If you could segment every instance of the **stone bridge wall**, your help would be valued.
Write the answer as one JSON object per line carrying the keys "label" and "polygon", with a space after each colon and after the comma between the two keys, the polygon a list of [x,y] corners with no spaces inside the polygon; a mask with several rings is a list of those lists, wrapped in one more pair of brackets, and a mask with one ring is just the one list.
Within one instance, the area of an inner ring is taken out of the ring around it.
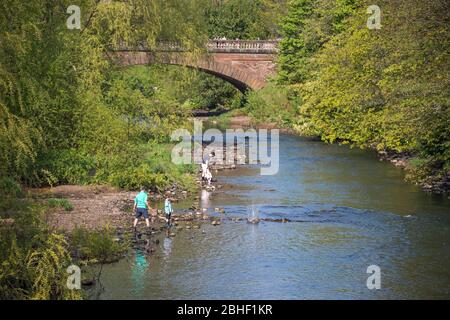
{"label": "stone bridge wall", "polygon": [[244,91],[249,88],[255,90],[263,88],[267,83],[268,78],[276,73],[274,60],[276,56],[276,50],[277,41],[266,41],[256,40],[252,41],[226,40],[212,40],[207,43],[207,53],[199,57],[193,57],[175,42],[165,42],[159,43],[157,49],[152,51],[143,46],[131,49],[125,48],[119,48],[111,51],[107,54],[119,64],[124,66],[135,65],[144,65],[155,63],[182,65],[198,69],[219,77],[235,85],[239,90]]}

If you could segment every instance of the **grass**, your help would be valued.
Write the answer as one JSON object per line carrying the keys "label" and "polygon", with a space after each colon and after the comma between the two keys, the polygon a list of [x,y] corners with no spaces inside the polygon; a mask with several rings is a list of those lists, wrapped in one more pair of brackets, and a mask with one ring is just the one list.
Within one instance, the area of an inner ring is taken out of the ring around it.
{"label": "grass", "polygon": [[48,206],[52,208],[54,208],[58,207],[62,208],[66,211],[72,211],[74,208],[73,204],[67,199],[61,198],[50,198],[52,199],[48,199]]}

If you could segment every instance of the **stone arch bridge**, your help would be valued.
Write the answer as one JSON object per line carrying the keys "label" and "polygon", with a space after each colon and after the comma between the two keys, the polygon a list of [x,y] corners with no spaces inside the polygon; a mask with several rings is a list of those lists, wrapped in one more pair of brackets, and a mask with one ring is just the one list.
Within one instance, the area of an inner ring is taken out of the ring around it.
{"label": "stone arch bridge", "polygon": [[267,83],[268,78],[275,74],[275,57],[277,50],[278,41],[274,40],[209,40],[206,46],[206,53],[199,56],[194,56],[182,48],[175,42],[159,42],[156,50],[150,50],[143,46],[132,49],[121,47],[109,51],[108,56],[117,63],[124,66],[137,65],[145,65],[153,63],[157,63],[177,65],[181,65],[198,69],[221,78],[231,83],[240,90],[244,91],[248,89],[257,90],[263,88]]}

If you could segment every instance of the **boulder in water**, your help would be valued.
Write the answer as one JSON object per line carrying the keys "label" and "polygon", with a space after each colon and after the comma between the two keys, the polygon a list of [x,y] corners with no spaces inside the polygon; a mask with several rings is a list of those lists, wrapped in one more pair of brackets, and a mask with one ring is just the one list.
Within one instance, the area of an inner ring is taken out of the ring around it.
{"label": "boulder in water", "polygon": [[254,224],[258,224],[260,221],[260,219],[258,218],[248,218],[248,223]]}

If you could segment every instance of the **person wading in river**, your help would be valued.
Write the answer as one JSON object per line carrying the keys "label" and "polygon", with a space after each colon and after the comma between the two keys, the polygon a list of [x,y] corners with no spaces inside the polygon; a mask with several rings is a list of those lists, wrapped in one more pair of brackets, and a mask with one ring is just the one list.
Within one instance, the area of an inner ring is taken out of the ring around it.
{"label": "person wading in river", "polygon": [[136,214],[133,226],[135,231],[137,226],[138,220],[142,215],[144,216],[147,227],[148,229],[150,226],[148,210],[150,207],[148,203],[148,195],[145,191],[145,187],[141,187],[141,190],[139,194],[135,197],[134,204],[134,210]]}
{"label": "person wading in river", "polygon": [[170,223],[171,219],[171,215],[173,212],[173,211],[170,199],[168,198],[166,198],[165,201],[164,209],[166,218],[167,227],[170,227],[171,225]]}
{"label": "person wading in river", "polygon": [[[205,154],[202,160],[203,160],[201,165],[202,173],[202,180],[207,180],[207,177],[209,169],[210,162],[210,158],[215,156],[215,152],[213,151],[208,154]],[[212,174],[211,177],[212,179]],[[209,174],[211,174],[210,172]]]}

